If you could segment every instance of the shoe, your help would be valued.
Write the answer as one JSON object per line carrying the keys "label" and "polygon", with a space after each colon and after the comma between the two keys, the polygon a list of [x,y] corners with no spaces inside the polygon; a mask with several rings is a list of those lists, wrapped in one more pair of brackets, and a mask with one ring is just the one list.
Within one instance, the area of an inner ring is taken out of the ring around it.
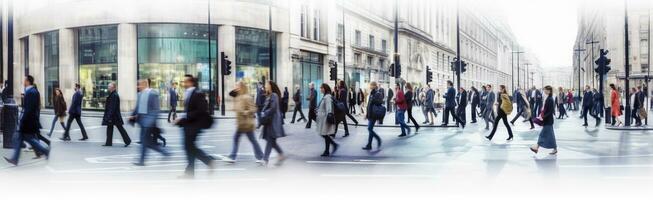
{"label": "shoe", "polygon": [[262,166],[266,164],[266,162],[262,160],[258,159],[254,162]]}
{"label": "shoe", "polygon": [[485,136],[485,138],[491,141],[493,139],[489,136]]}
{"label": "shoe", "polygon": [[126,143],[124,146],[124,147],[128,147],[131,143],[130,141],[130,143]]}
{"label": "shoe", "polygon": [[597,120],[596,124],[595,125],[596,127],[600,126],[600,120]]}
{"label": "shoe", "polygon": [[362,148],[364,150],[371,150],[372,149],[371,145],[368,145]]}
{"label": "shoe", "polygon": [[514,122],[511,121],[510,123],[513,127],[514,126]]}
{"label": "shoe", "polygon": [[85,141],[89,139],[86,137],[79,139],[79,141]]}
{"label": "shoe", "polygon": [[533,147],[529,147],[530,150],[536,154],[538,153],[538,149],[534,149]]}
{"label": "shoe", "polygon": [[165,147],[166,147],[167,143],[166,140],[161,141],[163,142],[162,146]]}
{"label": "shoe", "polygon": [[294,121],[289,122],[292,124],[294,124]]}
{"label": "shoe", "polygon": [[72,140],[68,137],[63,137],[58,139],[60,139],[60,140],[64,141],[68,141]]}
{"label": "shoe", "polygon": [[506,141],[512,141],[513,140],[513,136],[511,136],[507,138]]}
{"label": "shoe", "polygon": [[279,166],[283,165],[283,164],[286,159],[286,157],[282,155],[279,155],[279,156],[276,163],[275,162],[275,166]]}
{"label": "shoe", "polygon": [[420,127],[418,126],[416,126],[415,129],[415,134],[417,134]]}
{"label": "shoe", "polygon": [[231,158],[227,157],[221,160],[230,164],[232,164],[236,163],[236,160],[235,160]]}
{"label": "shoe", "polygon": [[334,144],[333,150],[332,150],[331,154],[335,154],[335,151],[336,153],[339,148],[339,144]]}
{"label": "shoe", "polygon": [[349,133],[344,133],[346,134],[342,137],[348,137],[349,135]]}
{"label": "shoe", "polygon": [[328,152],[325,152],[319,156],[323,157],[329,157],[330,156]]}
{"label": "shoe", "polygon": [[113,145],[111,144],[104,144],[102,146],[108,147]]}
{"label": "shoe", "polygon": [[380,138],[377,142],[377,149],[379,149],[382,145],[382,141]]}
{"label": "shoe", "polygon": [[461,126],[462,124],[462,129],[464,129],[466,124],[467,123],[462,123]]}
{"label": "shoe", "polygon": [[559,152],[556,150],[558,149],[554,150],[550,153],[548,154],[551,155],[555,155]]}
{"label": "shoe", "polygon": [[589,124],[584,124],[581,126],[587,127],[588,125]]}
{"label": "shoe", "polygon": [[403,137],[407,136],[407,135],[403,133],[399,135],[397,136],[399,137]]}
{"label": "shoe", "polygon": [[17,166],[17,164],[18,164],[16,160],[13,160],[6,157],[3,158],[9,163],[15,166]]}
{"label": "shoe", "polygon": [[469,123],[475,124],[473,123],[477,123],[477,121],[473,121]]}
{"label": "shoe", "polygon": [[530,127],[531,130],[535,128],[533,125],[532,127]]}

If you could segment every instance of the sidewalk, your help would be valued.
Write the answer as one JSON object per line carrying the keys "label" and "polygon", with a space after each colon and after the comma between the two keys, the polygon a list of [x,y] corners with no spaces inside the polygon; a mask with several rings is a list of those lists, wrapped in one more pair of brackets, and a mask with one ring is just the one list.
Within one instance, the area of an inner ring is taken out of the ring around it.
{"label": "sidewalk", "polygon": [[[101,118],[103,117],[103,111],[93,110],[83,110],[82,113],[82,117]],[[225,116],[220,115],[220,111],[216,110],[213,115],[214,120],[215,119],[235,119],[235,113],[232,111],[227,111],[225,112]],[[42,109],[40,114],[50,115],[54,115],[54,110],[52,109]],[[168,115],[167,111],[160,113],[158,118],[161,119],[167,119]],[[132,112],[121,112],[121,115],[124,117],[130,116]],[[177,112],[178,116],[183,114],[184,112],[179,111]]]}

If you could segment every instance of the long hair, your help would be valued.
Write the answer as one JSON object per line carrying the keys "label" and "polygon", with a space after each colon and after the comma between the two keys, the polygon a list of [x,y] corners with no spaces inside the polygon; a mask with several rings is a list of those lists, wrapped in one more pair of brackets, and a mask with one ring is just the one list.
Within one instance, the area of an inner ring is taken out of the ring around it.
{"label": "long hair", "polygon": [[281,93],[279,88],[277,84],[273,81],[269,80],[271,81],[268,81],[268,83],[271,87],[271,91],[272,89],[271,93],[275,93],[280,97],[281,97]]}
{"label": "long hair", "polygon": [[405,87],[406,87],[407,90],[411,90],[412,92],[413,88],[413,87],[411,83],[406,83]]}
{"label": "long hair", "polygon": [[332,92],[332,91],[329,85],[325,83],[322,83],[320,87],[324,90],[324,95],[329,94],[333,93]]}
{"label": "long hair", "polygon": [[505,85],[500,85],[500,93],[507,94],[507,93]]}
{"label": "long hair", "polygon": [[616,90],[616,86],[614,84],[610,84],[609,87],[614,90]]}

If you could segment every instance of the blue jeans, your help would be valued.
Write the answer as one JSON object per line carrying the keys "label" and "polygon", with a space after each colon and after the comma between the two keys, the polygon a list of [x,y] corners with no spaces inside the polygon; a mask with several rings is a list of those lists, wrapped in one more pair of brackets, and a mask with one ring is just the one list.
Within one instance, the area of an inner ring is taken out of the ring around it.
{"label": "blue jeans", "polygon": [[247,136],[248,139],[253,147],[254,151],[255,158],[260,161],[263,157],[263,154],[261,149],[257,141],[253,132],[245,132],[247,133],[236,132],[234,136],[232,151],[228,158],[230,158],[234,160],[236,159],[239,146],[239,141],[241,136],[243,135]]}
{"label": "blue jeans", "polygon": [[409,135],[410,133],[410,129],[407,125],[404,119],[405,119],[405,114],[406,110],[404,109],[398,109],[396,112],[396,121],[398,121],[399,122],[402,134],[406,134],[406,132],[407,130]]}
{"label": "blue jeans", "polygon": [[[54,116],[54,118],[51,124],[51,128],[49,132],[48,136],[51,136],[56,123],[59,118],[60,120],[60,117],[58,116]],[[62,127],[63,127],[64,130],[66,130],[65,126],[63,122],[63,120],[61,120],[61,122],[60,122]],[[61,118],[63,118],[62,116]]]}
{"label": "blue jeans", "polygon": [[375,124],[377,120],[375,119],[368,119],[368,125],[367,129],[369,133],[368,136],[368,142],[366,146],[371,148],[372,140],[375,139],[377,140],[377,145],[381,143],[381,139],[378,135],[373,129]]}
{"label": "blue jeans", "polygon": [[140,131],[141,150],[140,148],[141,155],[139,159],[139,164],[144,164],[146,156],[147,156],[147,148],[149,148],[158,152],[164,155],[165,156],[169,156],[170,154],[159,146],[155,144],[153,144],[152,134],[151,132],[152,128],[150,127],[142,127]]}
{"label": "blue jeans", "polygon": [[46,148],[40,143],[38,138],[36,134],[31,133],[27,134],[18,132],[16,132],[15,136],[14,134],[13,149],[14,151],[12,156],[11,159],[17,163],[19,159],[21,146],[23,142],[25,142],[31,145],[34,150],[43,154],[47,156],[49,156],[49,149]]}

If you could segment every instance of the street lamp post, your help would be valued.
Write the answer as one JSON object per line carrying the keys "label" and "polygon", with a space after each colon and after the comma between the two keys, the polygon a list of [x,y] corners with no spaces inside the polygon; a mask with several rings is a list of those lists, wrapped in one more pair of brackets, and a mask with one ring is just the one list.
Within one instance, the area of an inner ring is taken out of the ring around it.
{"label": "street lamp post", "polygon": [[[512,55],[517,54],[517,87],[520,87],[520,60],[519,55],[525,52],[521,51],[519,51],[519,46],[517,51],[512,51],[511,56],[514,56]],[[513,78],[514,80],[514,76],[513,74]]]}
{"label": "street lamp post", "polygon": [[[624,18],[625,22],[624,27],[624,32],[625,62],[625,67],[624,65],[625,71],[625,97],[628,99],[630,95],[630,91],[629,90],[630,86],[629,81],[630,66],[629,57],[629,50],[628,17],[628,5],[627,0],[625,0],[624,3]],[[625,126],[630,126],[631,122],[631,118],[630,101],[626,99],[625,110]]]}
{"label": "street lamp post", "polygon": [[573,50],[577,53],[578,69],[578,84],[577,97],[580,97],[581,95],[580,93],[582,89],[581,86],[581,66],[580,57],[581,52],[585,51],[585,49],[581,49],[580,44],[581,43],[578,43],[578,47],[575,49]]}
{"label": "street lamp post", "polygon": [[[592,69],[596,69],[595,68],[593,61],[594,63],[594,44],[596,44],[600,42],[598,41],[594,41],[593,35],[592,33],[590,41],[588,41],[584,44],[589,44],[591,49],[590,52],[591,53],[590,60],[590,64],[592,67]],[[592,76],[592,85],[594,88],[594,76]]]}
{"label": "street lamp post", "polygon": [[272,66],[274,61],[273,56],[274,58],[273,51],[273,41],[274,37],[272,29],[272,6],[273,0],[270,0],[268,6],[268,32],[269,36],[268,40],[269,60],[269,70],[270,70],[269,74],[269,78],[270,80],[279,81],[277,80],[276,79],[276,68]]}
{"label": "street lamp post", "polygon": [[525,69],[525,84],[524,84],[526,88],[531,88],[529,87],[533,84],[529,85],[529,81],[530,80],[529,75],[529,68],[531,65],[531,63],[524,63]]}

